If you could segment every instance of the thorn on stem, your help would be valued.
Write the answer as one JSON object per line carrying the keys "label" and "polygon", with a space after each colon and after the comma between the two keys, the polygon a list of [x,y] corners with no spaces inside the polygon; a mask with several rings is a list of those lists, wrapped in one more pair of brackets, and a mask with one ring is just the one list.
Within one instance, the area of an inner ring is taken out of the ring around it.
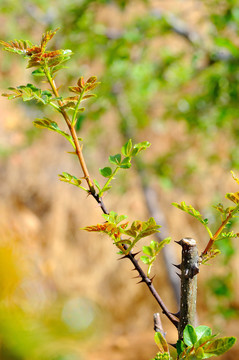
{"label": "thorn on stem", "polygon": [[145,282],[145,281],[146,280],[142,279],[138,282],[136,283],[139,284]]}
{"label": "thorn on stem", "polygon": [[181,270],[181,264],[175,265],[177,264],[171,264],[174,266],[178,269]]}
{"label": "thorn on stem", "polygon": [[177,273],[175,274],[178,275],[181,280],[181,274]]}
{"label": "thorn on stem", "polygon": [[181,246],[183,245],[183,243],[182,239],[180,241],[176,241],[174,242]]}
{"label": "thorn on stem", "polygon": [[157,274],[153,275],[150,279],[151,283],[152,283],[156,275]]}
{"label": "thorn on stem", "polygon": [[131,255],[134,259],[135,257],[135,256],[139,254],[141,251],[139,251],[135,253],[131,253]]}
{"label": "thorn on stem", "polygon": [[120,260],[130,257],[129,256],[129,255],[125,255],[119,258],[117,259]]}

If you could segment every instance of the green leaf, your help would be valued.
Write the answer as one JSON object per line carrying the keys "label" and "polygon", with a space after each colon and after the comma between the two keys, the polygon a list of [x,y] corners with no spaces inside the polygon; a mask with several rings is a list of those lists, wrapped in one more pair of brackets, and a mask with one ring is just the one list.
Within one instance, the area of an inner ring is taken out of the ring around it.
{"label": "green leaf", "polygon": [[153,249],[149,246],[143,246],[142,249],[145,254],[150,256],[154,256],[154,254]]}
{"label": "green leaf", "polygon": [[109,211],[111,212],[108,214],[102,214],[102,215],[105,219],[107,221],[110,223],[116,224],[116,225],[120,222],[126,219],[128,217],[125,215],[119,215],[113,211]]}
{"label": "green leaf", "polygon": [[100,185],[99,185],[98,181],[94,179],[94,181],[93,179],[94,183],[99,191],[101,191]]}
{"label": "green leaf", "polygon": [[200,347],[196,349],[195,352],[195,357],[196,355],[195,359],[199,360],[201,359],[205,359],[205,355],[204,351],[202,347]]}
{"label": "green leaf", "polygon": [[105,167],[101,169],[99,169],[101,175],[104,177],[108,178],[112,176],[112,169],[109,167]]}
{"label": "green leaf", "polygon": [[211,237],[213,236],[212,233],[207,225],[208,221],[208,219],[204,219],[200,212],[192,207],[191,205],[186,205],[186,204],[183,200],[180,204],[173,202],[172,205],[194,217],[203,224],[210,236]]}
{"label": "green leaf", "polygon": [[132,151],[131,150],[130,156],[135,156],[141,151],[147,149],[151,144],[147,141],[145,141],[134,145]]}
{"label": "green leaf", "polygon": [[60,129],[55,121],[53,121],[47,118],[43,118],[45,119],[37,119],[33,122],[34,126],[38,127],[39,128],[44,128],[57,132],[66,138],[71,144],[75,149],[75,145],[72,136],[68,134],[61,130]]}
{"label": "green leaf", "polygon": [[41,67],[37,69],[32,72],[32,75],[40,77],[46,76],[45,75],[43,68],[42,69]]}
{"label": "green leaf", "polygon": [[157,245],[153,245],[156,247],[155,253],[156,255],[162,250],[164,246],[170,243],[171,239],[172,238],[168,237],[163,240],[159,242],[156,242]]}
{"label": "green leaf", "polygon": [[127,169],[131,167],[131,163],[130,162],[131,158],[129,157],[127,157],[124,159],[123,160],[120,164],[120,168],[125,169]]}
{"label": "green leaf", "polygon": [[176,346],[177,354],[179,355],[185,350],[186,346],[182,340],[178,340],[176,344]]}
{"label": "green leaf", "polygon": [[140,258],[143,263],[147,265],[149,265],[151,261],[149,257],[147,256],[141,256]]}
{"label": "green leaf", "polygon": [[195,330],[192,325],[188,324],[185,328],[183,332],[183,338],[184,342],[187,346],[191,346],[195,344],[197,341],[197,335]]}
{"label": "green leaf", "polygon": [[119,165],[121,161],[121,155],[119,154],[115,154],[117,155],[109,156],[109,162],[115,165]]}
{"label": "green leaf", "polygon": [[236,338],[234,337],[222,337],[224,338],[219,338],[209,342],[203,348],[205,356],[204,359],[210,358],[210,357],[214,356],[218,356],[224,353],[230,349],[235,343],[236,342]]}
{"label": "green leaf", "polygon": [[211,336],[212,334],[212,330],[207,326],[201,325],[197,327],[196,326],[195,330],[197,337],[198,341],[199,340],[203,337],[207,336]]}
{"label": "green leaf", "polygon": [[132,147],[132,141],[130,138],[126,143],[121,149],[121,153],[125,156],[128,157],[130,154]]}
{"label": "green leaf", "polygon": [[87,191],[87,189],[86,189],[81,186],[80,186],[82,182],[81,180],[76,177],[72,175],[67,172],[63,172],[63,173],[59,175],[59,179],[64,182],[66,182],[81,188]]}
{"label": "green leaf", "polygon": [[161,333],[160,332],[156,332],[154,337],[155,341],[155,342],[157,345],[161,353],[163,353],[168,352],[169,348],[168,350],[168,345],[165,339]]}

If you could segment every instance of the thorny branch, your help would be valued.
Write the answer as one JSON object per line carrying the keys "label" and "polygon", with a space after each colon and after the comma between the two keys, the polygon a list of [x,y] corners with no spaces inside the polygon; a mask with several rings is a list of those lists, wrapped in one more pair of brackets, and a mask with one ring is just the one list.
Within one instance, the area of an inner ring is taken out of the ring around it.
{"label": "thorny branch", "polygon": [[[84,176],[89,188],[89,192],[94,198],[100,206],[101,209],[104,214],[109,214],[101,197],[96,193],[91,180],[89,174],[83,155],[81,148],[79,144],[75,129],[71,124],[71,122],[65,110],[61,108],[60,112],[63,116],[66,122],[73,139],[75,145],[76,153],[80,163]],[[175,326],[178,327],[178,321],[173,314],[169,311],[159,295],[154,287],[152,283],[153,278],[150,279],[143,271],[135,257],[138,254],[134,254],[130,251],[128,254],[123,256],[123,258],[127,258],[133,263],[134,269],[138,272],[140,280],[139,283],[144,282],[159,305],[162,311]],[[55,82],[52,79],[46,67],[45,72],[53,92],[57,98],[59,95]],[[60,107],[64,104],[59,100],[58,102]],[[125,250],[127,250],[127,246],[123,245]]]}

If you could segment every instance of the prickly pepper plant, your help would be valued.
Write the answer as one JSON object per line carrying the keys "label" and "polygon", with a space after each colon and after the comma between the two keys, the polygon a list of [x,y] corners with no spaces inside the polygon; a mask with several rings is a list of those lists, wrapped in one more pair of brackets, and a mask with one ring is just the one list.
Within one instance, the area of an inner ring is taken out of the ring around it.
{"label": "prickly pepper plant", "polygon": [[[95,96],[92,92],[99,83],[94,75],[85,81],[82,75],[74,86],[69,86],[69,94],[66,98],[58,91],[59,87],[55,81],[57,73],[65,67],[65,62],[69,60],[72,54],[71,50],[47,50],[48,43],[58,30],[45,32],[42,37],[40,45],[34,45],[30,41],[20,40],[15,40],[8,42],[0,41],[5,50],[21,55],[28,61],[27,68],[34,68],[32,73],[33,77],[42,77],[49,87],[46,91],[31,84],[23,85],[9,88],[9,92],[2,95],[10,99],[20,98],[24,101],[35,101],[51,107],[63,118],[68,128],[68,132],[62,131],[58,123],[48,118],[37,119],[33,122],[36,127],[49,129],[56,132],[65,137],[72,147],[71,155],[77,156],[82,173],[81,177],[64,172],[59,175],[60,180],[76,186],[86,192],[96,200],[103,213],[102,223],[88,226],[82,229],[91,232],[102,232],[111,238],[121,258],[129,260],[138,274],[139,282],[145,284],[157,302],[163,313],[176,328],[178,332],[178,341],[172,346],[177,349],[176,359],[205,359],[222,354],[230,349],[237,340],[233,337],[216,338],[209,327],[203,325],[195,327],[197,283],[197,276],[200,266],[220,253],[216,246],[217,240],[238,237],[237,233],[227,231],[227,226],[233,217],[237,215],[239,208],[239,192],[226,194],[226,198],[232,201],[233,206],[225,208],[221,203],[215,207],[221,214],[221,223],[216,231],[212,232],[206,219],[190,205],[173,203],[173,205],[194,217],[205,227],[209,237],[207,245],[199,256],[196,241],[186,237],[177,242],[182,248],[182,263],[175,266],[182,272],[178,274],[181,279],[181,296],[180,309],[177,314],[171,313],[159,295],[153,284],[154,275],[151,275],[152,266],[163,247],[171,241],[169,237],[159,243],[153,240],[147,245],[142,246],[142,255],[138,260],[135,248],[141,240],[160,231],[160,227],[152,217],[145,221],[134,220],[130,225],[125,215],[119,215],[115,212],[107,210],[102,198],[105,192],[109,191],[113,180],[118,172],[126,170],[130,168],[134,157],[151,145],[146,141],[134,145],[131,139],[126,142],[119,153],[109,156],[109,165],[99,170],[100,174],[106,179],[102,188],[97,180],[91,178],[82,151],[82,139],[78,137],[76,126],[79,113],[85,110],[81,103]],[[160,322],[155,321],[155,341],[159,349],[159,351],[153,360],[166,359],[173,359]],[[143,271],[142,264],[147,265],[147,273]],[[239,185],[239,179],[232,173],[234,179]]]}

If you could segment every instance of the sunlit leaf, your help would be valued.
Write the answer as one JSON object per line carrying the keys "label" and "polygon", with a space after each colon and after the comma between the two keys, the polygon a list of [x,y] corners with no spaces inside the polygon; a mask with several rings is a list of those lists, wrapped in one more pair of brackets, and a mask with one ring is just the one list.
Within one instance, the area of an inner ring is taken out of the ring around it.
{"label": "sunlit leaf", "polygon": [[217,356],[221,355],[227,351],[235,344],[236,340],[236,338],[234,337],[222,337],[224,338],[219,338],[211,341],[208,343],[203,347],[205,356],[204,358],[206,359],[211,357],[213,356]]}
{"label": "sunlit leaf", "polygon": [[109,167],[104,167],[106,168],[101,168],[99,169],[100,173],[103,177],[107,177],[105,178],[111,177],[112,173],[112,169]]}
{"label": "sunlit leaf", "polygon": [[119,165],[121,161],[121,155],[119,154],[115,154],[117,155],[109,156],[109,162],[116,165]]}
{"label": "sunlit leaf", "polygon": [[197,341],[197,335],[195,330],[192,325],[188,324],[185,328],[183,332],[183,338],[184,342],[187,346],[191,346],[195,344]]}
{"label": "sunlit leaf", "polygon": [[57,132],[66,138],[71,144],[75,149],[75,145],[72,136],[63,131],[59,128],[57,123],[56,122],[51,120],[47,118],[43,118],[45,119],[36,119],[33,123],[36,127],[40,128],[44,128]]}
{"label": "sunlit leaf", "polygon": [[127,157],[129,156],[132,148],[132,141],[130,138],[126,143],[121,149],[122,154]]}
{"label": "sunlit leaf", "polygon": [[169,351],[167,342],[166,341],[162,334],[160,332],[156,332],[154,337],[155,341],[155,342],[157,345],[161,353],[164,353]]}

